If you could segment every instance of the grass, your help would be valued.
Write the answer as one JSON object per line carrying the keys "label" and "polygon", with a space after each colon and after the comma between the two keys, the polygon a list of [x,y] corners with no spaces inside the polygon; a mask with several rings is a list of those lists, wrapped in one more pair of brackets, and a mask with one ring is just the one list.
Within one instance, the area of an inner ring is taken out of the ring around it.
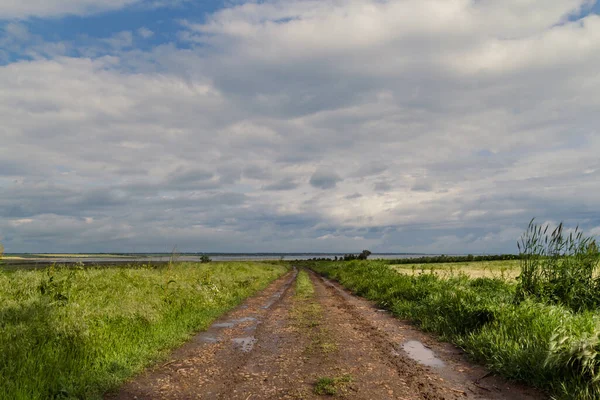
{"label": "grass", "polygon": [[472,278],[478,278],[483,277],[515,280],[520,273],[520,260],[504,260],[502,261],[483,261],[463,262],[441,263],[433,263],[395,264],[391,265],[396,271],[412,275],[431,274],[435,274],[444,278],[455,277],[461,274],[465,274]]}
{"label": "grass", "polygon": [[522,271],[514,300],[519,301],[527,297],[534,297],[544,302],[561,304],[569,307],[576,311],[597,309],[600,305],[600,279],[597,275],[600,258],[600,253],[594,237],[587,237],[577,228],[568,234],[563,229],[562,223],[548,234],[549,226],[536,225],[532,219],[528,228],[518,244],[524,257],[521,266]]}
{"label": "grass", "polygon": [[305,270],[300,270],[297,276],[295,288],[295,295],[302,299],[306,299],[310,298],[314,296],[314,288],[308,274]]}
{"label": "grass", "polygon": [[294,319],[296,328],[301,331],[302,335],[308,339],[308,344],[304,352],[309,356],[317,352],[320,354],[331,354],[337,350],[337,345],[331,336],[329,330],[324,327],[323,322],[324,314],[323,309],[314,296],[314,287],[307,272],[304,269],[300,270],[296,279],[295,290],[295,300],[292,311],[292,315]]}
{"label": "grass", "polygon": [[126,379],[150,364],[164,358],[170,349],[184,342],[192,333],[206,328],[217,317],[283,274],[287,269],[283,266],[259,263],[216,263],[208,264],[182,263],[163,268],[140,267],[136,268],[105,268],[83,269],[51,268],[33,271],[0,272],[0,399],[100,399],[104,392],[116,388]]}
{"label": "grass", "polygon": [[518,283],[503,279],[482,277],[472,278],[465,274],[441,277],[434,273],[414,274],[401,274],[382,261],[354,261],[350,262],[326,262],[314,263],[312,269],[337,281],[357,294],[375,301],[381,306],[392,311],[396,316],[414,321],[424,330],[437,333],[444,339],[453,342],[464,349],[474,359],[484,364],[493,371],[512,379],[522,381],[546,390],[558,399],[573,399],[588,400],[600,398],[600,383],[598,377],[600,370],[600,313],[593,311],[576,312],[566,305],[544,302],[535,297],[527,297],[520,301],[514,301]]}
{"label": "grass", "polygon": [[318,378],[315,383],[314,390],[315,394],[320,395],[328,395],[333,396],[339,393],[344,391],[345,387],[352,381],[352,377],[349,375],[342,375],[344,376],[330,378],[328,377],[324,377]]}

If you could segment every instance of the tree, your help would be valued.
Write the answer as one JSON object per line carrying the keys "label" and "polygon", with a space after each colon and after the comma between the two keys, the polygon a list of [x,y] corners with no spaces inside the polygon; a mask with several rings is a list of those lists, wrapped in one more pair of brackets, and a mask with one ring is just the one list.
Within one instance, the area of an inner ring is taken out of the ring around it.
{"label": "tree", "polygon": [[208,263],[212,261],[208,255],[203,254],[202,256],[201,254],[200,261],[202,263]]}
{"label": "tree", "polygon": [[370,256],[372,254],[371,251],[367,250],[363,250],[358,256],[358,259],[361,260],[367,260],[368,256]]}

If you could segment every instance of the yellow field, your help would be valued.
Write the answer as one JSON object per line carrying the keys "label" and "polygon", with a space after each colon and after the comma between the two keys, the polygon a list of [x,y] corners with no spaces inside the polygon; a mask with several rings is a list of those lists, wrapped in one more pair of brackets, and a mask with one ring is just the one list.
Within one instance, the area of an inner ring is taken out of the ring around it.
{"label": "yellow field", "polygon": [[399,272],[413,275],[417,275],[425,273],[433,273],[439,276],[446,277],[455,276],[462,273],[466,274],[473,278],[482,277],[514,279],[520,274],[520,260],[511,260],[507,261],[492,261],[470,262],[446,263],[414,264],[400,264],[390,266]]}

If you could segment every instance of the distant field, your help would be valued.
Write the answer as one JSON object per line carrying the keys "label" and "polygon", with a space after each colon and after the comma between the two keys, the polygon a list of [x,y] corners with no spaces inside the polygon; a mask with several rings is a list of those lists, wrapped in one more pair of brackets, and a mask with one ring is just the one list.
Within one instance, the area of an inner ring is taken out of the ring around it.
{"label": "distant field", "polygon": [[399,272],[411,275],[429,274],[432,273],[444,278],[449,277],[465,274],[472,278],[484,277],[514,279],[520,274],[520,260],[508,260],[506,261],[486,261],[468,262],[446,263],[424,264],[407,264],[391,265],[390,267]]}
{"label": "distant field", "polygon": [[143,267],[79,268],[48,268],[33,270],[0,271],[0,400],[39,399],[100,399],[103,392],[116,387],[131,375],[164,356],[169,349],[182,343],[191,333],[207,327],[214,319],[283,274],[288,269],[282,265],[252,262],[236,263],[181,263],[160,268]]}

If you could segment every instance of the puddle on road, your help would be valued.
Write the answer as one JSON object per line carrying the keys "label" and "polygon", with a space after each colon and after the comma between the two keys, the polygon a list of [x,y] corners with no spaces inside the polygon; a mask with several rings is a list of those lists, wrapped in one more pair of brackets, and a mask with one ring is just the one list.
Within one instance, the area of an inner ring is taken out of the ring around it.
{"label": "puddle on road", "polygon": [[216,343],[220,342],[220,339],[214,336],[208,335],[200,335],[199,339],[203,342],[208,343]]}
{"label": "puddle on road", "polygon": [[249,352],[253,349],[254,345],[257,341],[256,337],[251,336],[247,336],[249,337],[244,337],[236,338],[232,339],[232,341],[237,348],[243,352]]}
{"label": "puddle on road", "polygon": [[257,321],[257,317],[243,317],[243,318],[226,321],[218,323],[215,323],[210,327],[219,329],[224,328],[231,328],[239,324],[246,322],[252,322]]}
{"label": "puddle on road", "polygon": [[402,348],[407,354],[410,358],[424,365],[432,367],[442,367],[445,365],[443,361],[435,356],[434,352],[427,348],[420,342],[415,340],[411,340],[403,344]]}
{"label": "puddle on road", "polygon": [[256,321],[258,319],[255,317],[245,317],[235,320],[238,323],[248,322],[252,321]]}
{"label": "puddle on road", "polygon": [[224,322],[220,323],[216,323],[211,326],[214,328],[230,328],[234,326],[235,326],[235,322]]}
{"label": "puddle on road", "polygon": [[[202,342],[211,344],[220,342],[223,339],[219,337],[220,329],[231,328],[244,323],[250,323],[242,329],[248,336],[230,339],[236,348],[243,352],[250,352],[253,348],[257,340],[253,335],[261,321],[259,321],[256,315],[248,316],[237,319],[233,319],[215,323],[211,325],[207,331],[196,338]],[[281,298],[285,291],[295,280],[298,271],[294,267],[294,272],[291,278],[285,283],[284,287],[272,295],[267,302],[262,308],[267,309],[271,307],[277,300]],[[244,305],[239,308],[248,309],[248,305]]]}

